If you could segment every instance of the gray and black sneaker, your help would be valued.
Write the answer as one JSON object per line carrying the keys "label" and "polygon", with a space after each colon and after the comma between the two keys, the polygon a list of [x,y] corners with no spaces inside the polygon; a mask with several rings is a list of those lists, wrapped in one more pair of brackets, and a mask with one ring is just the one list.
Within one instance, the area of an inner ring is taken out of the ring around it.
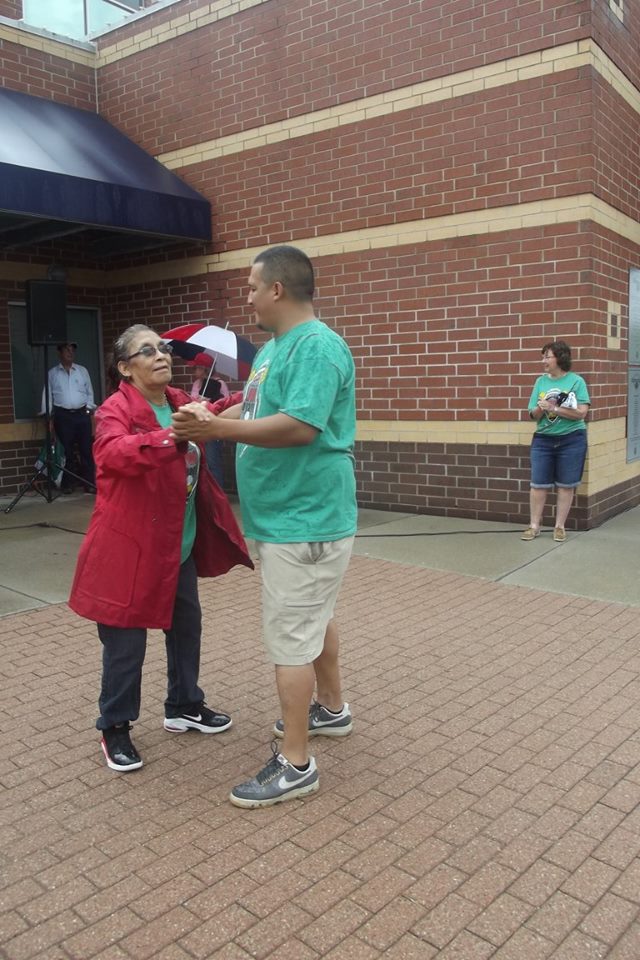
{"label": "gray and black sneaker", "polygon": [[[315,736],[320,735],[337,737],[349,735],[353,729],[352,715],[349,708],[349,704],[345,702],[340,713],[333,713],[317,701],[313,701],[309,708],[308,736]],[[282,719],[278,719],[275,724],[273,730],[276,737],[282,738],[284,734],[284,725]]]}
{"label": "gray and black sneaker", "polygon": [[229,796],[231,803],[242,808],[255,808],[267,806],[304,796],[318,790],[319,786],[319,777],[315,759],[310,756],[307,770],[302,771],[293,766],[278,750],[275,741],[272,745],[272,758],[255,777],[233,788]]}
{"label": "gray and black sneaker", "polygon": [[173,717],[166,717],[163,724],[166,731],[174,733],[184,733],[190,730],[194,730],[204,733],[219,733],[229,729],[232,725],[231,717],[225,713],[214,710],[201,703],[197,710],[190,713],[186,713]]}

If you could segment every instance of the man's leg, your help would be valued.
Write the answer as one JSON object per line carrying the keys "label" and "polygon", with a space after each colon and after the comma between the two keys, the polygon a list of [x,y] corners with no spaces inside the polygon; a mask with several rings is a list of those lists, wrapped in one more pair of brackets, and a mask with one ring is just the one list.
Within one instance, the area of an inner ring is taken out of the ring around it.
{"label": "man's leg", "polygon": [[76,433],[76,440],[80,456],[81,474],[86,483],[95,487],[95,467],[92,450],[92,437],[91,418],[89,414],[75,414],[77,420]]}
{"label": "man's leg", "polygon": [[[74,441],[75,429],[72,420],[73,415],[57,410],[53,417],[55,435],[63,447],[65,456],[65,465],[68,470],[72,470],[73,463]],[[74,484],[73,478],[63,471],[60,486],[62,491],[72,491]]]}
{"label": "man's leg", "polygon": [[339,665],[339,639],[337,625],[333,617],[327,625],[322,653],[317,657],[313,664],[316,678],[316,693],[317,701],[331,711],[338,712],[342,709],[343,705],[340,670]]}
{"label": "man's leg", "polygon": [[297,666],[276,665],[276,680],[285,731],[281,753],[296,767],[303,767],[308,762],[308,728],[309,704],[313,695],[315,676],[313,664]]}

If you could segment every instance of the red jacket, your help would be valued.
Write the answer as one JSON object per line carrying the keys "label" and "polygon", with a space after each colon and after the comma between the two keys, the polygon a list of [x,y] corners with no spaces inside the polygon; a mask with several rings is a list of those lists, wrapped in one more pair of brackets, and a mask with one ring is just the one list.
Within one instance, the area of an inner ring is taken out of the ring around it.
{"label": "red jacket", "polygon": [[[97,496],[94,512],[78,558],[69,604],[81,617],[115,627],[170,628],[178,580],[186,493],[185,444],[176,445],[166,429],[160,428],[152,408],[135,387],[122,382],[118,391],[108,398],[96,412],[96,432],[93,450],[97,474]],[[227,499],[205,467],[204,453],[196,491],[197,534],[192,552],[199,577],[219,576],[238,563],[253,568],[245,543]],[[166,393],[173,409],[191,400],[183,391],[168,387]],[[225,403],[218,402],[214,409],[226,407],[236,398],[231,398]]]}

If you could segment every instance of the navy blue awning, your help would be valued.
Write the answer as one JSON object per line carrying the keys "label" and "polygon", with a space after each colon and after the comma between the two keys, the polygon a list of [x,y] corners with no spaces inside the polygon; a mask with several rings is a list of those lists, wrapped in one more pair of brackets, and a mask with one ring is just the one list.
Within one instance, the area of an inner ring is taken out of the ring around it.
{"label": "navy blue awning", "polygon": [[0,242],[13,234],[17,245],[42,239],[42,220],[50,224],[49,238],[76,231],[78,227],[149,235],[170,240],[206,241],[211,239],[211,208],[207,200],[97,114],[6,89],[0,89],[0,213],[3,217]]}

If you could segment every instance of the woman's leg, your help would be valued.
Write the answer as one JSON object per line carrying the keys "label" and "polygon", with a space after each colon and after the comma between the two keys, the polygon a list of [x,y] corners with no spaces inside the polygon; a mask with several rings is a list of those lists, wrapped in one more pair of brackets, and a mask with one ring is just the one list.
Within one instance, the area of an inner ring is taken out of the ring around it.
{"label": "woman's leg", "polygon": [[556,474],[557,492],[556,515],[555,526],[564,530],[567,517],[573,502],[575,490],[581,481],[587,454],[587,435],[586,430],[578,429],[558,439],[556,462]]}
{"label": "woman's leg", "polygon": [[546,488],[532,488],[530,490],[530,526],[535,530],[539,530],[540,528],[548,491]]}
{"label": "woman's leg", "polygon": [[556,516],[555,524],[556,528],[564,529],[566,521],[568,515],[574,498],[575,488],[557,487]]}
{"label": "woman's leg", "polygon": [[142,668],[146,649],[146,630],[134,628],[119,628],[98,624],[98,634],[103,646],[103,667],[101,689],[99,701],[100,715],[95,726],[100,730],[138,719],[140,709]]}
{"label": "woman's leg", "polygon": [[201,634],[201,611],[198,594],[195,562],[191,556],[181,565],[171,627],[165,634],[167,658],[168,680],[167,698],[165,702],[165,717],[177,717],[191,710],[196,710],[203,703],[205,696],[198,684],[200,664]]}
{"label": "woman's leg", "polygon": [[553,456],[553,450],[548,438],[536,434],[533,438],[530,450],[531,474],[530,501],[530,527],[537,532],[540,528],[548,491],[553,488],[554,480],[553,473],[554,469]]}

